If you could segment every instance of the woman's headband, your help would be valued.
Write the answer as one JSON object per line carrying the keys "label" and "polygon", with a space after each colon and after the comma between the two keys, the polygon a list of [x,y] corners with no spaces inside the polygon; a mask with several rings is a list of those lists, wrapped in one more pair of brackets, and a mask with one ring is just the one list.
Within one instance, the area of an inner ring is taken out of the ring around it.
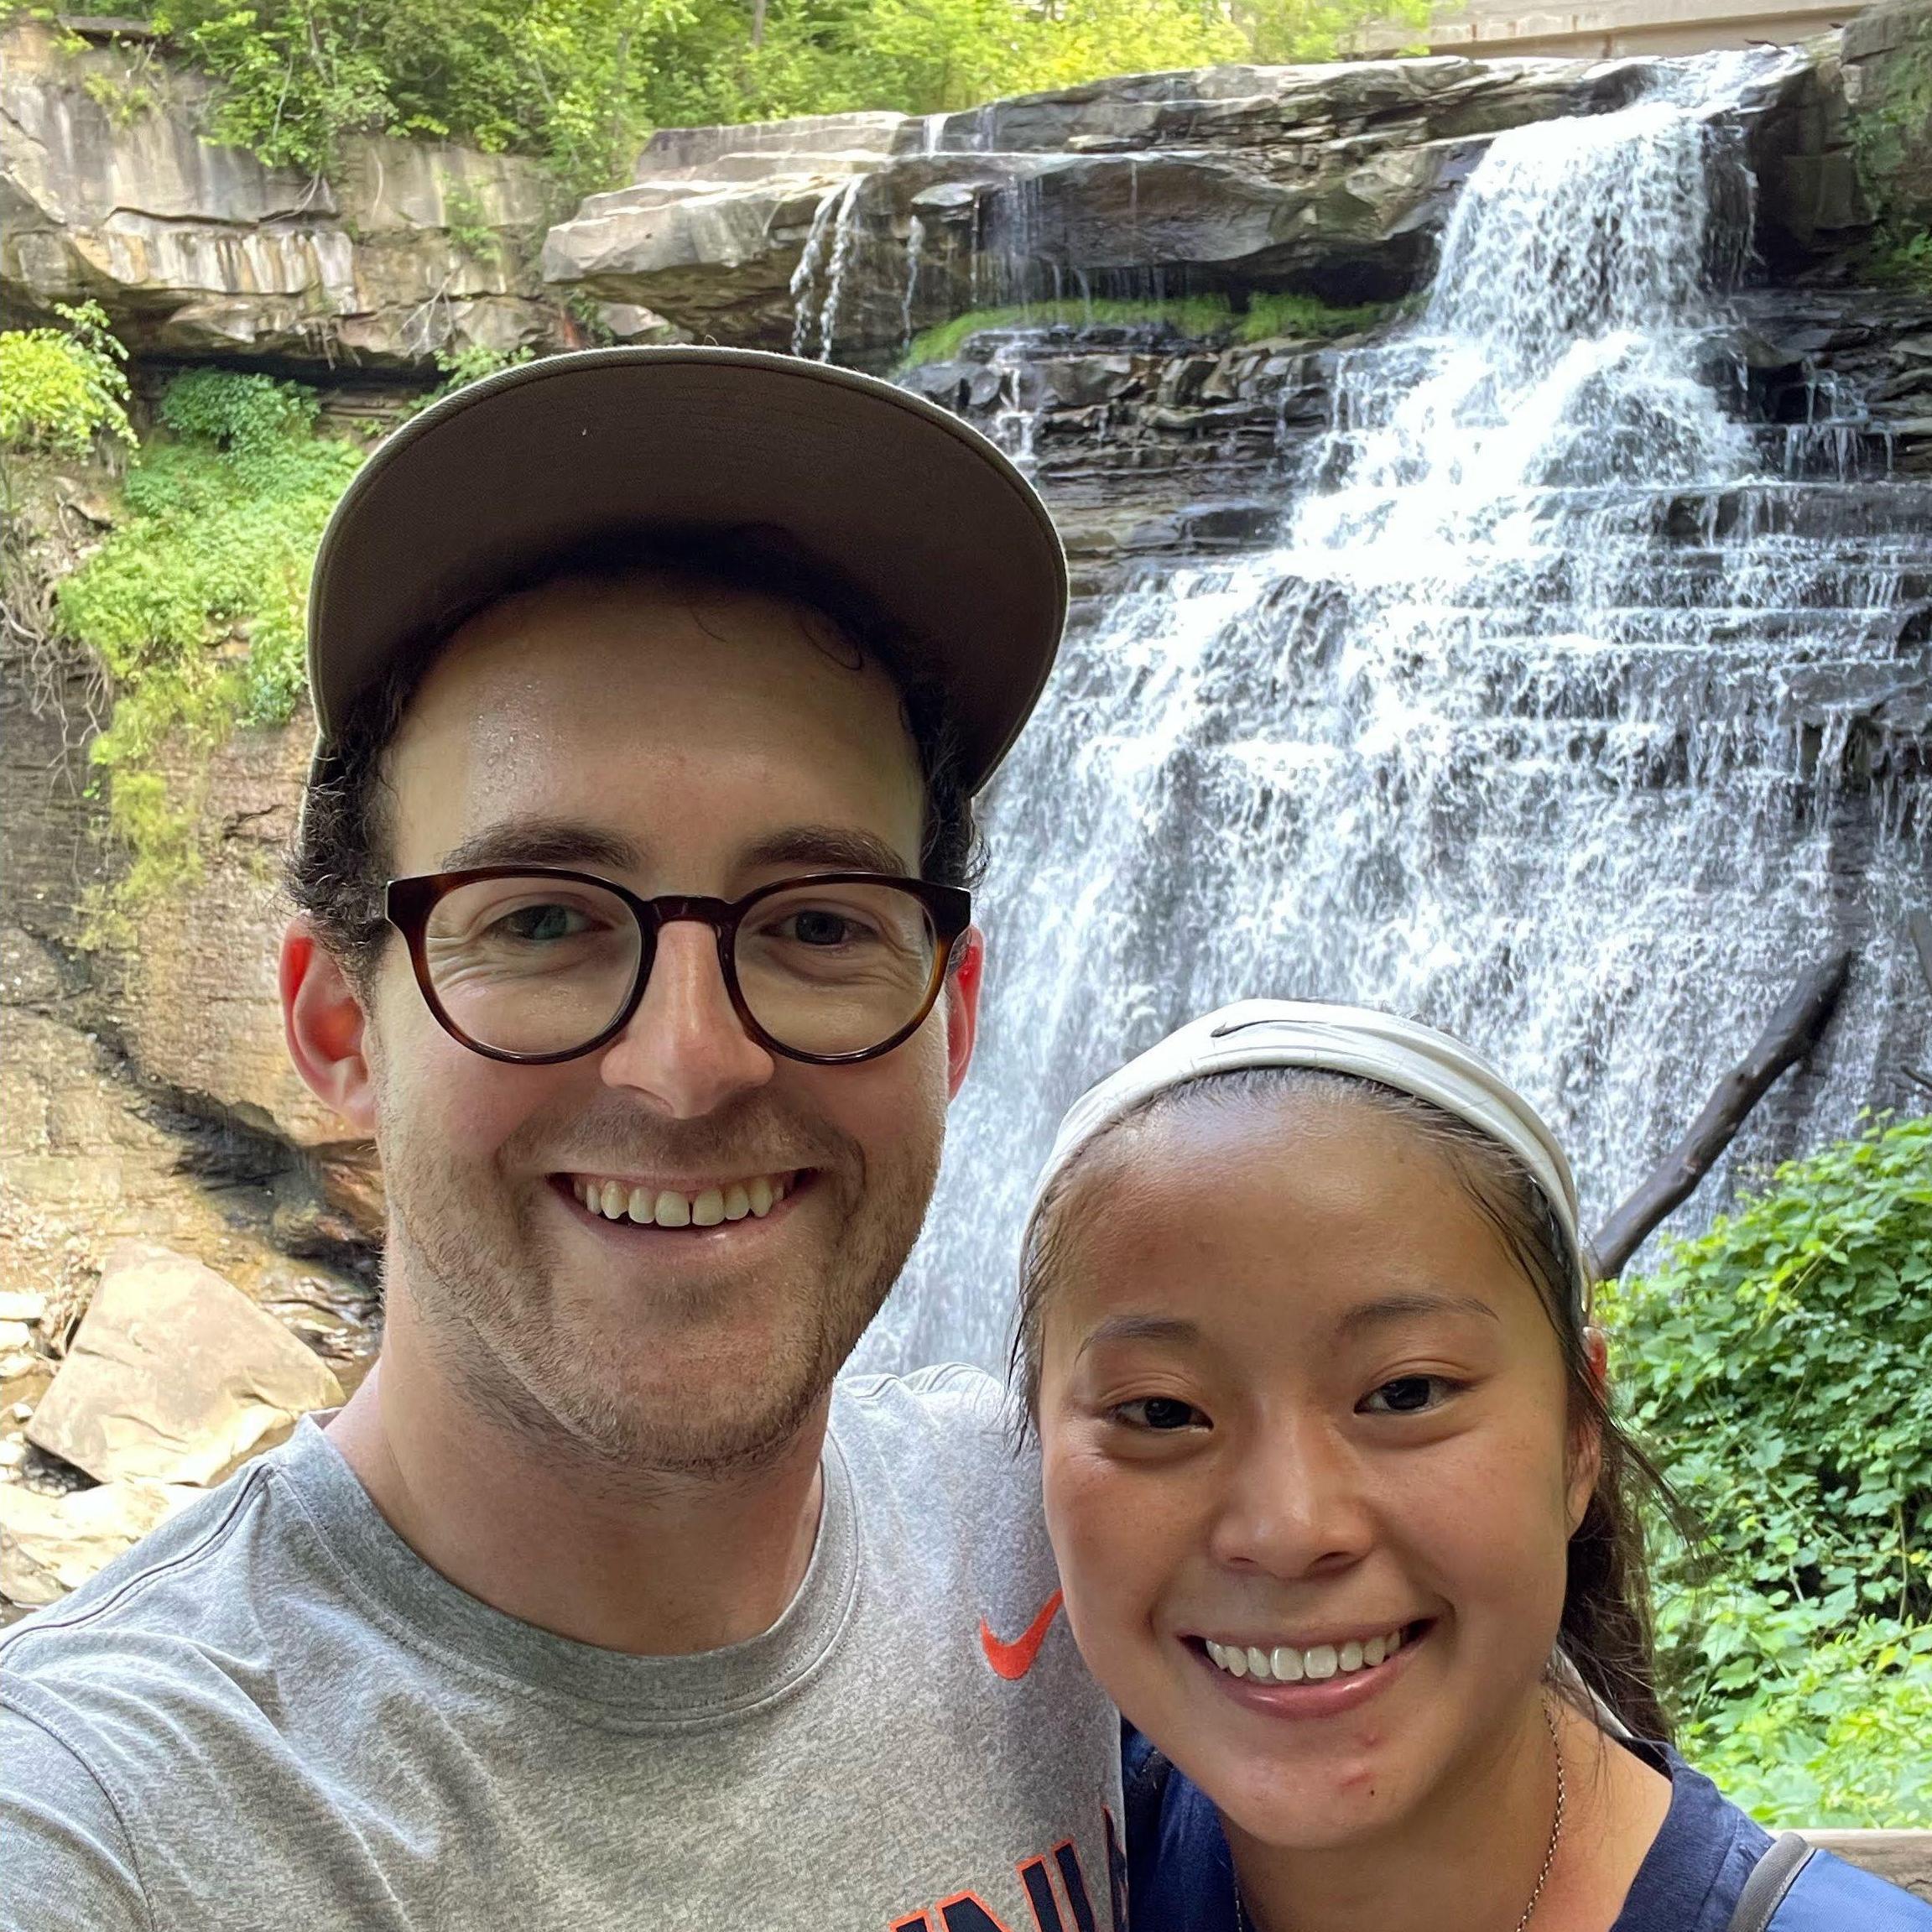
{"label": "woman's headband", "polygon": [[1466,1122],[1515,1155],[1544,1195],[1580,1260],[1575,1291],[1580,1316],[1585,1299],[1576,1190],[1569,1164],[1554,1135],[1534,1108],[1487,1062],[1455,1039],[1429,1027],[1367,1008],[1256,998],[1237,1002],[1193,1020],[1087,1091],[1065,1114],[1027,1216],[1028,1230],[1049,1186],[1086,1145],[1157,1096],[1206,1075],[1251,1068],[1304,1068],[1353,1075],[1419,1098]]}

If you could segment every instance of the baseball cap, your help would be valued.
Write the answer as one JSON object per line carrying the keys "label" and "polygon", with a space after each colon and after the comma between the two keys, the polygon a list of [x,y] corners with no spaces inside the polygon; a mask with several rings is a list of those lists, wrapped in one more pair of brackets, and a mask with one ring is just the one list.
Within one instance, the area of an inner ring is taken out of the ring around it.
{"label": "baseball cap", "polygon": [[308,668],[322,745],[328,745],[359,695],[379,681],[396,658],[453,625],[549,557],[631,529],[776,529],[820,568],[836,573],[896,625],[914,661],[902,667],[934,685],[957,738],[963,784],[975,792],[990,778],[1031,712],[1051,668],[1065,620],[1068,576],[1058,534],[1034,488],[990,441],[947,411],[878,378],[801,358],[731,347],[667,346],[587,350],[515,366],[451,393],[397,430],[361,469],[333,512],[316,555],[309,609]]}
{"label": "baseball cap", "polygon": [[[1065,1113],[1027,1216],[1029,1229],[1049,1187],[1086,1145],[1163,1092],[1206,1075],[1249,1068],[1299,1067],[1352,1075],[1424,1100],[1463,1120],[1508,1150],[1527,1170],[1563,1227],[1571,1254],[1581,1258],[1578,1200],[1571,1169],[1556,1138],[1536,1111],[1492,1065],[1452,1036],[1417,1022],[1367,1007],[1274,999],[1251,999],[1221,1008],[1188,1023],[1088,1090]],[[1583,1313],[1586,1284],[1580,1271],[1571,1287],[1578,1312]]]}

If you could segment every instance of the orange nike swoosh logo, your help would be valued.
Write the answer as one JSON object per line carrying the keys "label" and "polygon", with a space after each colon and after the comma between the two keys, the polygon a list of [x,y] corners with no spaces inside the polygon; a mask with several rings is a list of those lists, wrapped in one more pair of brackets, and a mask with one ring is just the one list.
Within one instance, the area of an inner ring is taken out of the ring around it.
{"label": "orange nike swoosh logo", "polygon": [[1046,1602],[1034,1621],[1019,1638],[1009,1643],[997,1638],[982,1617],[980,1627],[980,1639],[988,1664],[997,1675],[1008,1681],[1018,1681],[1028,1674],[1036,1659],[1054,1620],[1063,1605],[1063,1591],[1056,1590]]}

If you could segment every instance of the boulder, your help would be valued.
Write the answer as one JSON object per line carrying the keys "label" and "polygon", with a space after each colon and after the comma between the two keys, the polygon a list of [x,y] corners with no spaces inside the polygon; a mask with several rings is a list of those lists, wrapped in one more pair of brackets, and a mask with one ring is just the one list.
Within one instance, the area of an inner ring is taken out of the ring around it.
{"label": "boulder", "polygon": [[253,1454],[284,1438],[302,1413],[340,1404],[343,1393],[334,1374],[284,1328],[211,1268],[161,1247],[131,1241],[111,1250],[101,1282],[65,1359],[28,1426],[29,1440],[107,1483],[133,1476],[170,1483],[213,1484]]}
{"label": "boulder", "polygon": [[575,326],[528,267],[526,245],[547,220],[549,184],[536,163],[445,144],[372,138],[351,143],[335,179],[325,180],[206,138],[211,82],[144,53],[138,72],[112,44],[72,52],[43,25],[22,20],[0,36],[0,302],[32,315],[91,297],[137,352],[383,367],[429,367],[438,352],[469,347],[557,349],[577,340]]}
{"label": "boulder", "polygon": [[17,1605],[34,1608],[51,1603],[86,1580],[190,1500],[205,1492],[197,1487],[131,1478],[57,1496],[42,1494],[11,1483],[0,1484],[0,1596]]}

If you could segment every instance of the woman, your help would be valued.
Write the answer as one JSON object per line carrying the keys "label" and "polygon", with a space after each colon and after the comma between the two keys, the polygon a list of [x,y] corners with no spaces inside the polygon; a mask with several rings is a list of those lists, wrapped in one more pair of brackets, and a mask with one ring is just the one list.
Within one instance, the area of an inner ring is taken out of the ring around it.
{"label": "woman", "polygon": [[1537,1114],[1483,1062],[1442,1034],[1363,1009],[1252,1001],[1198,1019],[1088,1093],[1065,1120],[1027,1227],[1017,1357],[1043,1442],[1047,1513],[1078,1644],[1130,1722],[1127,1837],[1135,1932],[1606,1932],[1932,1929],[1932,1907],[1820,1853],[1791,1877],[1790,1855],[1673,1752],[1654,1684],[1633,1482],[1646,1468],[1610,1416],[1567,1163]]}

